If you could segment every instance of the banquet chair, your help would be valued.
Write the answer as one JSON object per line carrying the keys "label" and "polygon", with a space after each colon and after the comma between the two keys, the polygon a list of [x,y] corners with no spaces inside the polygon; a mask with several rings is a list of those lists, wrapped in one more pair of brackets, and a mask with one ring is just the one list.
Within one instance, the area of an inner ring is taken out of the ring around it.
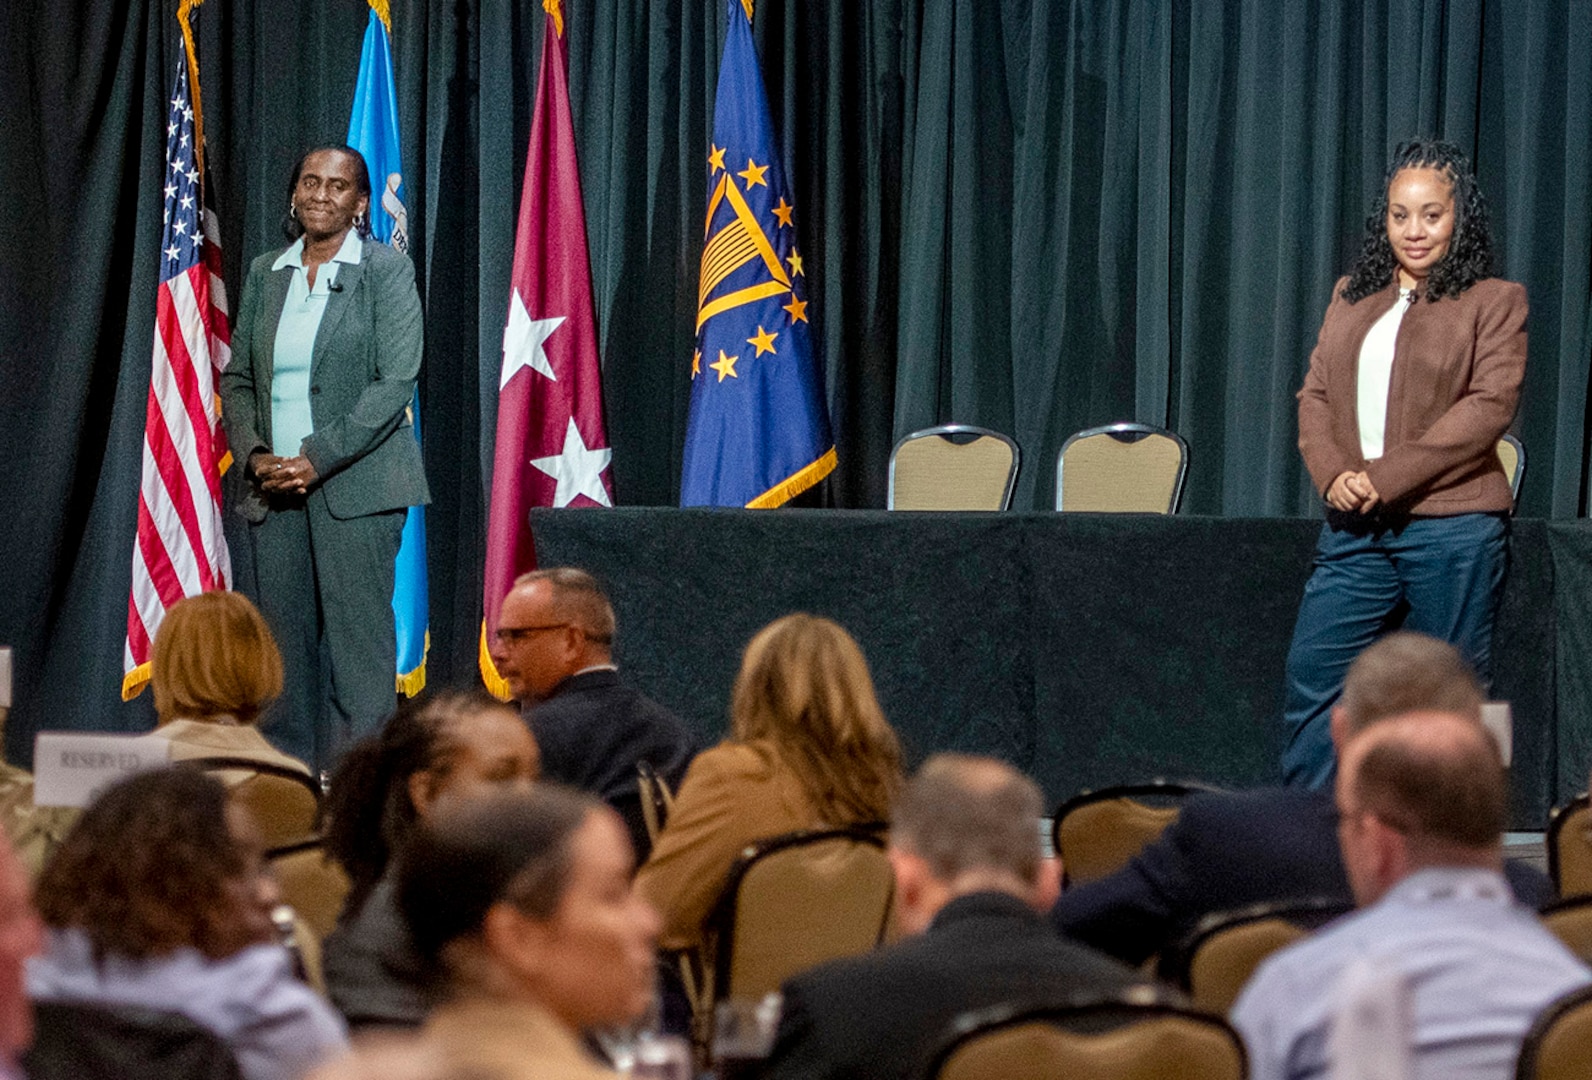
{"label": "banquet chair", "polygon": [[1592,985],[1574,991],[1560,998],[1540,1014],[1524,1038],[1515,1073],[1516,1080],[1583,1080],[1592,1075]]}
{"label": "banquet chair", "polygon": [[992,430],[965,424],[948,424],[915,431],[898,442],[890,456],[887,508],[893,510],[961,511],[1008,509],[1020,462],[1020,450],[1012,438]]}
{"label": "banquet chair", "polygon": [[1008,1006],[966,1014],[958,1019],[924,1075],[931,1080],[1071,1080],[1077,1076],[1097,1080],[1243,1080],[1248,1064],[1241,1039],[1225,1020],[1156,999],[1152,990],[1147,1001],[1126,994],[1123,998],[1053,1006]]}
{"label": "banquet chair", "polygon": [[1083,792],[1063,802],[1054,813],[1052,824],[1053,849],[1062,862],[1065,888],[1103,878],[1121,868],[1146,845],[1158,837],[1177,816],[1182,801],[1195,793],[1217,790],[1204,785],[1155,779],[1147,783],[1115,786]]}
{"label": "banquet chair", "polygon": [[1151,425],[1122,422],[1081,431],[1066,439],[1057,457],[1056,506],[1057,511],[1129,512],[1175,514],[1179,508],[1189,459],[1188,444],[1173,431]]}
{"label": "banquet chair", "polygon": [[1522,443],[1516,436],[1506,433],[1498,442],[1496,451],[1510,485],[1512,498],[1517,508],[1526,464],[1526,454]]}
{"label": "banquet chair", "polygon": [[320,939],[324,939],[335,927],[350,888],[350,881],[343,869],[326,851],[319,836],[273,849],[267,855],[268,863],[276,879],[282,898]]}
{"label": "banquet chair", "polygon": [[1571,951],[1587,963],[1592,963],[1592,896],[1580,895],[1557,901],[1542,909],[1540,916],[1545,926]]}
{"label": "banquet chair", "polygon": [[657,774],[650,762],[642,760],[637,763],[637,784],[643,819],[649,840],[655,843],[666,822],[673,803],[673,794],[667,782]]}
{"label": "banquet chair", "polygon": [[894,880],[885,845],[883,825],[791,832],[746,846],[728,874],[723,892],[707,923],[700,979],[687,978],[699,1046],[710,1042],[715,1003],[732,999],[759,1000],[778,989],[789,978],[829,960],[871,951],[883,940],[891,914]]}
{"label": "banquet chair", "polygon": [[1583,793],[1551,811],[1545,838],[1549,873],[1557,894],[1562,898],[1592,894],[1592,806],[1587,793]]}
{"label": "banquet chair", "polygon": [[1206,916],[1184,942],[1160,958],[1159,975],[1162,980],[1184,989],[1195,1009],[1225,1017],[1260,963],[1274,952],[1287,947],[1332,920],[1353,910],[1353,905],[1337,899],[1313,898],[1297,901],[1263,904]]}
{"label": "banquet chair", "polygon": [[34,1003],[35,1032],[32,1045],[21,1057],[22,1070],[30,1080],[84,1080],[88,1078],[115,1078],[119,1080],[241,1080],[241,1071],[229,1046],[217,1035],[182,1014],[134,1007],[41,1001]]}
{"label": "banquet chair", "polygon": [[203,756],[183,759],[179,765],[201,769],[218,777],[228,788],[230,800],[246,809],[260,829],[266,849],[271,850],[313,837],[319,828],[321,812],[321,790],[315,779],[294,769],[241,757]]}

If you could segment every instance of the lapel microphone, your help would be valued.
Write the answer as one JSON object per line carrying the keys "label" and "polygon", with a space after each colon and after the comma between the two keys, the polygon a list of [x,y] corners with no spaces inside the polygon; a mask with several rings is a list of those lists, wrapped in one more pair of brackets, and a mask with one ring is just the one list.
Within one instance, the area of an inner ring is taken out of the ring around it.
{"label": "lapel microphone", "polygon": [[327,286],[329,292],[334,292],[339,293],[343,291],[343,286],[340,282],[334,281]]}

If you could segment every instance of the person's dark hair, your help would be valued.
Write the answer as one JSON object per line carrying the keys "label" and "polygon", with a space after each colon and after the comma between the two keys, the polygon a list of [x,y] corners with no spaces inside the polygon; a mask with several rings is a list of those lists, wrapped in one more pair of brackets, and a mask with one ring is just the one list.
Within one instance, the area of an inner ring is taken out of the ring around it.
{"label": "person's dark hair", "polygon": [[[305,163],[311,155],[326,151],[338,152],[349,156],[354,161],[353,169],[358,193],[370,199],[372,191],[368,168],[363,155],[357,150],[346,144],[337,143],[313,146],[305,151],[293,165],[288,186],[288,202],[290,207]],[[289,240],[296,240],[303,235],[304,230],[297,218],[285,210],[281,227]],[[366,240],[371,236],[370,219],[372,210],[368,208],[364,220],[355,226],[357,234]]]}
{"label": "person's dark hair", "polygon": [[1384,719],[1418,710],[1452,713],[1479,721],[1484,692],[1471,667],[1452,644],[1414,631],[1403,630],[1388,634],[1363,650],[1348,669],[1340,702],[1347,718],[1350,735]]}
{"label": "person's dark hair", "polygon": [[1452,143],[1431,139],[1412,139],[1399,144],[1392,155],[1375,209],[1367,219],[1361,251],[1340,294],[1352,304],[1387,287],[1399,267],[1387,234],[1388,192],[1395,175],[1405,168],[1432,168],[1444,174],[1453,187],[1455,222],[1448,252],[1430,269],[1423,292],[1427,301],[1456,297],[1492,273],[1491,234],[1489,206],[1475,179],[1471,164],[1461,150]]}
{"label": "person's dark hair", "polygon": [[555,914],[569,882],[572,861],[571,838],[591,814],[604,806],[592,796],[552,783],[539,783],[534,788],[496,791],[447,805],[415,831],[403,854],[398,871],[397,901],[419,955],[432,965],[440,965],[447,946],[480,930],[491,907],[505,901],[535,919],[546,920]]}
{"label": "person's dark hair", "polygon": [[142,773],[109,787],[93,801],[43,869],[36,888],[35,904],[46,925],[59,929],[74,928],[86,934],[98,956],[113,954],[138,959],[162,955],[187,945],[209,954],[211,945],[226,936],[234,905],[226,893],[226,884],[247,871],[248,859],[228,828],[226,790],[220,782],[195,768],[173,767]]}
{"label": "person's dark hair", "polygon": [[1498,747],[1488,730],[1463,716],[1411,714],[1376,725],[1362,737],[1368,741],[1353,771],[1351,789],[1356,805],[1412,839],[1479,850],[1496,846],[1507,823],[1507,780]]}
{"label": "person's dark hair", "polygon": [[547,581],[551,587],[552,603],[559,616],[579,627],[589,641],[611,648],[615,638],[616,624],[613,607],[596,578],[586,571],[570,567],[555,567],[531,571],[517,577],[513,583],[515,588],[539,581]]}
{"label": "person's dark hair", "polygon": [[502,709],[506,706],[482,692],[443,692],[427,698],[406,701],[378,735],[365,739],[349,750],[334,772],[327,798],[326,851],[342,865],[352,884],[344,909],[347,917],[357,914],[397,853],[402,850],[419,817],[410,793],[409,778],[420,772],[446,773],[459,746],[451,735],[454,719],[488,709]]}
{"label": "person's dark hair", "polygon": [[1042,795],[1033,781],[1005,763],[991,759],[955,754],[941,754],[931,757],[906,784],[897,803],[891,824],[891,843],[924,858],[938,879],[949,883],[964,873],[979,870],[1006,873],[1027,884],[1037,881],[1042,855],[1038,822],[1044,811]]}

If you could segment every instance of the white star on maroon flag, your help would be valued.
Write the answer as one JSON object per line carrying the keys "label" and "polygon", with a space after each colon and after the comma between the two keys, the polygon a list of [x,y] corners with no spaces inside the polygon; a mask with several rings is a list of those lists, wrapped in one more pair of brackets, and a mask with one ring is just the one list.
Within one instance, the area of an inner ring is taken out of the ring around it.
{"label": "white star on maroon flag", "polygon": [[566,319],[562,316],[544,319],[532,319],[517,287],[512,296],[509,320],[505,333],[500,383],[500,391],[522,367],[530,367],[556,382],[557,378],[547,357],[544,346],[548,338]]}
{"label": "white star on maroon flag", "polygon": [[558,481],[552,505],[556,508],[568,506],[577,496],[583,494],[601,506],[612,506],[611,501],[601,479],[601,474],[608,466],[613,453],[609,448],[587,449],[572,415],[569,420],[562,450],[559,455],[534,459],[529,462],[533,467]]}

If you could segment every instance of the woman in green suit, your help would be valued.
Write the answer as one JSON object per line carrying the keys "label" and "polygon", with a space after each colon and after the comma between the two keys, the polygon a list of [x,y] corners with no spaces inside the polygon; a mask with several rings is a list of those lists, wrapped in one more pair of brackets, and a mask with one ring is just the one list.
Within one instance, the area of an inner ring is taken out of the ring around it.
{"label": "woman in green suit", "polygon": [[391,603],[396,558],[407,508],[430,500],[410,409],[422,353],[422,316],[411,262],[405,255],[368,238],[370,183],[364,159],[348,146],[311,149],[293,169],[286,230],[293,244],[254,259],[245,283],[229,363],[221,379],[224,419],[233,456],[242,465],[248,485],[240,509],[252,526],[259,603],[285,655],[286,679],[283,707],[272,729],[289,753],[325,767],[351,742],[376,730],[395,705],[396,642]]}

